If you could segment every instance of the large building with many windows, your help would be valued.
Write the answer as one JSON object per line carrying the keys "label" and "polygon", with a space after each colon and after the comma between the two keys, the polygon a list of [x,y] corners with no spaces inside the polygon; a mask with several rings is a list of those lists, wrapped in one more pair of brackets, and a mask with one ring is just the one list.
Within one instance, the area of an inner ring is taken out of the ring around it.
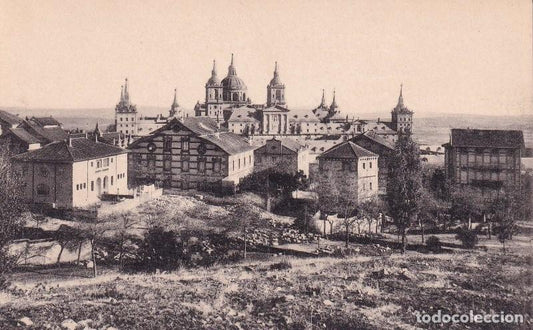
{"label": "large building with many windows", "polygon": [[131,175],[136,179],[136,183],[158,183],[167,188],[188,189],[212,189],[222,187],[235,187],[243,177],[253,172],[254,160],[254,148],[243,138],[235,134],[221,129],[214,119],[203,117],[190,117],[179,120],[174,118],[169,123],[148,135],[137,140],[128,147],[131,151],[130,156],[130,163]]}
{"label": "large building with many windows", "polygon": [[25,197],[30,204],[38,204],[50,206],[57,208],[83,208],[98,203],[102,194],[112,194],[119,195],[128,193],[127,178],[128,174],[127,155],[124,149],[104,143],[82,138],[68,138],[70,139],[50,143],[38,149],[29,151],[15,156],[12,159],[23,175]]}
{"label": "large building with many windows", "polygon": [[524,148],[523,131],[511,130],[454,129],[452,129],[449,142],[443,145],[445,149],[445,165],[446,177],[452,185],[467,185],[485,190],[497,190],[505,188],[514,189],[520,189],[521,158]]}

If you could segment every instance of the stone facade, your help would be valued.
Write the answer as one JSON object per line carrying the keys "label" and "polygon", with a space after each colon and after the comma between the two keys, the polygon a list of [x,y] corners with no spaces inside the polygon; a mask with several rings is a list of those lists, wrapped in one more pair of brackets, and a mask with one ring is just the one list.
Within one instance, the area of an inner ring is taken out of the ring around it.
{"label": "stone facade", "polygon": [[350,141],[347,141],[328,150],[318,157],[319,166],[317,175],[323,177],[327,176],[329,179],[334,181],[334,184],[341,185],[349,183],[353,185],[357,190],[356,194],[359,202],[370,199],[378,195],[378,160],[379,156],[357,145]]}
{"label": "stone facade", "polygon": [[151,134],[136,141],[128,147],[131,151],[130,156],[132,176],[139,182],[148,183],[154,182],[161,183],[164,187],[182,189],[202,189],[217,186],[235,186],[245,176],[252,173],[254,161],[253,147],[240,137],[230,132],[222,132],[217,128],[214,120],[207,118],[185,118],[181,121],[174,119],[166,125]]}
{"label": "stone facade", "polygon": [[255,157],[254,171],[259,171],[270,168],[280,168],[294,174],[301,170],[306,176],[309,176],[309,149],[306,147],[292,140],[288,139],[279,140],[274,138],[266,141],[264,145],[256,149],[254,153]]}

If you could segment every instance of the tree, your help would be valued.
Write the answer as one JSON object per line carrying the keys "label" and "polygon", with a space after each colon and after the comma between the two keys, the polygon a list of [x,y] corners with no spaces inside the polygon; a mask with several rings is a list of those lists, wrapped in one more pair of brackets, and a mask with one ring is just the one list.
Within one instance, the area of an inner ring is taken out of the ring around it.
{"label": "tree", "polygon": [[511,240],[517,229],[517,221],[521,219],[524,213],[524,208],[527,202],[521,197],[520,192],[505,191],[499,194],[492,203],[493,219],[497,225],[497,236],[502,245],[504,253],[505,251],[505,243],[507,240]]}
{"label": "tree", "polygon": [[80,226],[80,239],[86,240],[90,243],[91,258],[93,273],[93,277],[97,277],[97,270],[96,249],[102,245],[105,241],[105,235],[108,231],[112,230],[112,224],[106,221],[107,219],[97,218],[83,225],[83,227]]}
{"label": "tree", "polygon": [[60,246],[60,250],[55,264],[59,264],[63,252],[66,247],[69,251],[75,249],[75,247],[80,246],[83,240],[81,236],[79,231],[75,228],[62,224],[61,224],[57,231],[54,232],[54,237],[56,241]]}
{"label": "tree", "polygon": [[300,171],[296,173],[291,173],[289,166],[286,162],[281,162],[274,168],[269,168],[261,171],[255,172],[242,179],[239,185],[239,189],[246,191],[250,191],[255,192],[261,195],[265,198],[265,204],[266,210],[270,212],[271,208],[271,198],[283,196],[281,197],[288,198],[293,191],[306,187],[307,181],[304,174]]}
{"label": "tree", "polygon": [[354,224],[358,223],[359,218],[357,218],[359,209],[358,194],[358,188],[355,180],[346,180],[342,182],[338,182],[332,174],[330,170],[318,178],[318,181],[315,189],[318,195],[318,201],[320,212],[327,214],[335,214],[336,212],[338,218],[341,219],[341,225],[345,233],[345,244],[348,248],[349,242],[350,232]]}
{"label": "tree", "polygon": [[[368,232],[371,233],[371,226],[374,221],[379,221],[380,216],[383,212],[384,207],[381,202],[378,198],[373,198],[366,200],[361,203],[359,208],[361,216],[365,218],[367,222],[368,226]],[[376,234],[378,230],[378,223],[376,223]]]}
{"label": "tree", "polygon": [[473,219],[482,217],[488,210],[486,206],[487,198],[483,196],[481,190],[465,186],[463,187],[457,187],[451,191],[451,205],[450,214],[453,219],[468,223],[468,229],[470,229],[472,220]]}
{"label": "tree", "polygon": [[126,246],[131,240],[133,236],[130,232],[133,227],[138,223],[133,215],[128,211],[117,214],[112,215],[110,220],[113,222],[115,228],[114,229],[115,233],[114,238],[115,243],[118,250],[118,259],[121,270],[124,270],[124,256],[126,252]]}
{"label": "tree", "polygon": [[23,193],[23,189],[20,188],[24,186],[23,178],[21,174],[13,165],[10,160],[11,154],[6,144],[0,146],[0,288],[5,284],[5,280],[4,276],[10,271],[16,262],[16,257],[10,255],[8,251],[8,246],[22,228],[24,221],[21,215],[26,210],[26,206]]}
{"label": "tree", "polygon": [[412,140],[411,133],[400,131],[394,151],[389,162],[389,179],[387,183],[387,197],[388,209],[401,236],[402,240],[402,253],[404,253],[406,248],[406,235],[407,231],[419,213],[421,192],[421,164],[419,156],[419,149],[416,143]]}
{"label": "tree", "polygon": [[241,232],[243,236],[243,258],[246,259],[247,255],[248,230],[266,226],[267,224],[266,220],[261,219],[259,213],[249,206],[248,205],[236,204],[230,210],[229,221],[224,223],[226,230],[231,231],[236,230]]}

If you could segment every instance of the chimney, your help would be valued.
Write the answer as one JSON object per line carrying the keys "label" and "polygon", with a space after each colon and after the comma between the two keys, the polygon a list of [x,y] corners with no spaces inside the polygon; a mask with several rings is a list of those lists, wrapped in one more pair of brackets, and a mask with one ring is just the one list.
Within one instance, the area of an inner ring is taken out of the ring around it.
{"label": "chimney", "polygon": [[99,142],[98,139],[98,134],[94,134],[96,144],[97,143]]}
{"label": "chimney", "polygon": [[72,147],[72,138],[70,134],[68,137],[68,143],[69,147]]}

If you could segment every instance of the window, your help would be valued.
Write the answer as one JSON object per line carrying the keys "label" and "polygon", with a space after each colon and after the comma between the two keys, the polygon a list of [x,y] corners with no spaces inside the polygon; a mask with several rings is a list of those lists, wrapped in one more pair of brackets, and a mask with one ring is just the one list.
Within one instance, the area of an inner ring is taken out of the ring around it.
{"label": "window", "polygon": [[369,168],[372,169],[372,162],[369,162]]}
{"label": "window", "polygon": [[163,147],[163,151],[168,152],[170,152],[172,148],[172,136],[165,136],[164,138]]}
{"label": "window", "polygon": [[128,119],[130,118],[126,117],[126,121],[130,120]]}
{"label": "window", "polygon": [[369,189],[372,190],[373,189],[372,186],[372,182],[370,182],[369,185]]}
{"label": "window", "polygon": [[165,155],[163,163],[163,170],[166,171],[170,171],[171,169],[171,159],[170,155]]}
{"label": "window", "polygon": [[90,166],[93,167],[93,162],[92,163],[91,161]]}
{"label": "window", "polygon": [[77,190],[81,189],[79,188],[79,184],[76,185],[76,190]]}
{"label": "window", "polygon": [[232,164],[232,171],[236,170],[235,169],[235,162],[233,159]]}
{"label": "window", "polygon": [[214,158],[213,161],[213,172],[218,173],[221,171],[221,158]]}
{"label": "window", "polygon": [[249,164],[252,165],[251,156],[250,154],[249,157]]}
{"label": "window", "polygon": [[110,185],[113,185],[114,183],[114,178],[112,175],[110,178]]}
{"label": "window", "polygon": [[121,116],[120,121],[123,121],[123,118]]}
{"label": "window", "polygon": [[189,160],[187,159],[183,159],[182,162],[181,166],[182,168],[181,167],[182,172],[188,172],[189,170]]}
{"label": "window", "polygon": [[181,142],[181,150],[187,152],[189,151],[189,137],[182,137]]}
{"label": "window", "polygon": [[83,183],[83,189],[86,189],[87,185],[86,187],[86,183]]}
{"label": "window", "polygon": [[366,165],[364,161],[362,164],[362,167],[364,170]]}
{"label": "window", "polygon": [[156,155],[154,154],[149,154],[147,157],[147,167],[152,170],[155,169],[156,163]]}
{"label": "window", "polygon": [[103,165],[104,167],[108,167],[110,162],[109,158],[105,158],[104,160],[103,158]]}
{"label": "window", "polygon": [[198,161],[198,172],[201,173],[205,173],[206,167],[206,159],[204,158],[199,158]]}
{"label": "window", "polygon": [[246,157],[243,158],[244,162],[243,166],[246,167]]}
{"label": "window", "polygon": [[94,181],[91,181],[91,191],[94,191]]}
{"label": "window", "polygon": [[239,157],[238,162],[238,169],[242,168],[241,167],[241,160]]}
{"label": "window", "polygon": [[41,196],[45,196],[49,195],[49,188],[46,184],[40,183],[42,184],[38,184],[36,188],[37,195]]}
{"label": "window", "polygon": [[41,166],[40,169],[40,175],[43,177],[48,177],[49,173],[48,169],[44,166]]}

